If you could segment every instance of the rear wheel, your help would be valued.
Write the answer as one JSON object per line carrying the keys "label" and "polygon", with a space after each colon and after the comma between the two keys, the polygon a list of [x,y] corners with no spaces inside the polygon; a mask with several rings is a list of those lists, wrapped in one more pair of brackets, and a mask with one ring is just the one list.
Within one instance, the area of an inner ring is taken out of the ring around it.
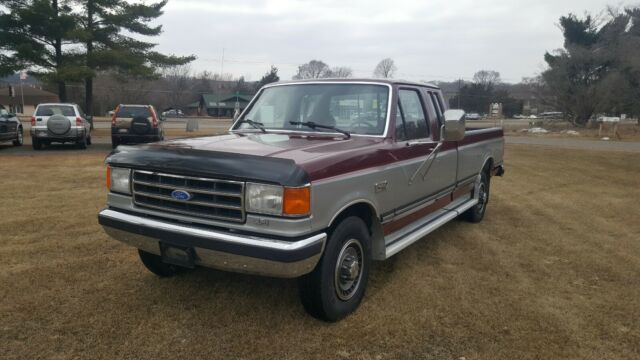
{"label": "rear wheel", "polygon": [[41,150],[43,145],[41,140],[40,140],[37,138],[33,137],[32,140],[32,146],[34,150]]}
{"label": "rear wheel", "polygon": [[462,214],[462,217],[466,220],[473,223],[478,223],[483,219],[489,199],[490,183],[490,179],[488,171],[483,171],[478,177],[476,187],[478,203],[474,206]]}
{"label": "rear wheel", "polygon": [[87,145],[91,145],[92,143],[92,139],[91,134],[89,131],[89,136],[88,136],[86,141]]}
{"label": "rear wheel", "polygon": [[305,310],[314,317],[327,321],[336,321],[343,318],[355,310],[363,299],[368,279],[371,255],[370,235],[367,227],[363,220],[358,217],[353,216],[345,219],[338,225],[332,233],[327,243],[324,253],[316,267],[311,273],[300,278],[300,297]]}
{"label": "rear wheel", "polygon": [[82,139],[78,140],[76,143],[77,148],[80,149],[87,149],[87,139],[86,137],[82,137]]}
{"label": "rear wheel", "polygon": [[141,260],[144,265],[149,271],[158,276],[163,277],[171,277],[183,272],[190,270],[189,269],[174,265],[165,263],[162,260],[161,256],[156,255],[139,249],[138,252]]}
{"label": "rear wheel", "polygon": [[16,146],[22,146],[23,144],[23,130],[21,127],[17,129],[16,138],[13,142],[13,145]]}

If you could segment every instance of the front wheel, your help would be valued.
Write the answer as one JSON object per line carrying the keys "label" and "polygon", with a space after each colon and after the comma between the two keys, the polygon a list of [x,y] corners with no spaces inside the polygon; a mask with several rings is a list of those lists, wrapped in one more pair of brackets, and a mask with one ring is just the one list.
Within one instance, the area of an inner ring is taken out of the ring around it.
{"label": "front wheel", "polygon": [[13,145],[16,146],[22,146],[23,144],[23,129],[21,128],[17,129],[16,138],[13,142]]}
{"label": "front wheel", "polygon": [[301,301],[306,311],[314,317],[327,321],[338,321],[352,312],[358,307],[364,296],[371,263],[371,243],[369,231],[363,220],[358,217],[352,216],[343,220],[333,231],[326,245],[325,251],[315,269],[310,273],[301,278],[299,287]]}

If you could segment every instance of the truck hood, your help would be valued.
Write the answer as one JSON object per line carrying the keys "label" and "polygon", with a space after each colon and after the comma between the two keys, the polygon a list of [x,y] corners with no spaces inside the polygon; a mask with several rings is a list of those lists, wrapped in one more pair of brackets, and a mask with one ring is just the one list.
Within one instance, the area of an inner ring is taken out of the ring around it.
{"label": "truck hood", "polygon": [[340,158],[346,153],[352,153],[356,150],[373,146],[383,141],[379,138],[355,137],[348,138],[325,136],[306,136],[287,134],[255,134],[231,134],[227,135],[174,140],[137,146],[120,146],[107,157],[106,163],[110,165],[196,176],[211,177],[247,181],[274,183],[286,186],[301,186],[309,183],[311,178],[305,168],[308,163],[318,163],[318,158],[330,167],[332,157]]}

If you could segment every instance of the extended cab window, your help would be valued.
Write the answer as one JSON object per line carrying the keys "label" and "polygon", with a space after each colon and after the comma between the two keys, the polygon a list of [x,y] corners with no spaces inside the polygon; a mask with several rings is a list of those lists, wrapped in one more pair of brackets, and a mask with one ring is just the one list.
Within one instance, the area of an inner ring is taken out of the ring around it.
{"label": "extended cab window", "polygon": [[[422,102],[418,91],[414,90],[400,89],[398,97],[398,109],[396,121],[396,132],[397,140],[400,141],[425,138],[429,136],[429,130]],[[402,129],[397,129],[401,121]]]}

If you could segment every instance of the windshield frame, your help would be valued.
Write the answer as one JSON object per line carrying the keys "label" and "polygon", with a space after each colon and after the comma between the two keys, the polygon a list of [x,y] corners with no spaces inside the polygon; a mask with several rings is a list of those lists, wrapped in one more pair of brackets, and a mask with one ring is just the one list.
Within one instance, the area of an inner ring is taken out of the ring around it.
{"label": "windshield frame", "polygon": [[[274,87],[302,85],[320,85],[324,84],[341,85],[373,85],[386,86],[388,89],[388,95],[384,133],[377,135],[351,133],[351,137],[360,137],[387,138],[389,130],[391,115],[391,106],[393,95],[393,88],[392,84],[388,83],[372,81],[297,81],[299,82],[277,83],[269,84],[262,87],[232,124],[228,131],[231,133],[262,133],[262,131],[255,129],[237,129],[245,115],[250,111],[254,104],[266,89]],[[343,137],[344,135],[338,132],[326,131],[318,131],[311,129],[299,129],[295,130],[275,129],[266,128],[266,132],[281,134],[306,134],[333,135]]]}

